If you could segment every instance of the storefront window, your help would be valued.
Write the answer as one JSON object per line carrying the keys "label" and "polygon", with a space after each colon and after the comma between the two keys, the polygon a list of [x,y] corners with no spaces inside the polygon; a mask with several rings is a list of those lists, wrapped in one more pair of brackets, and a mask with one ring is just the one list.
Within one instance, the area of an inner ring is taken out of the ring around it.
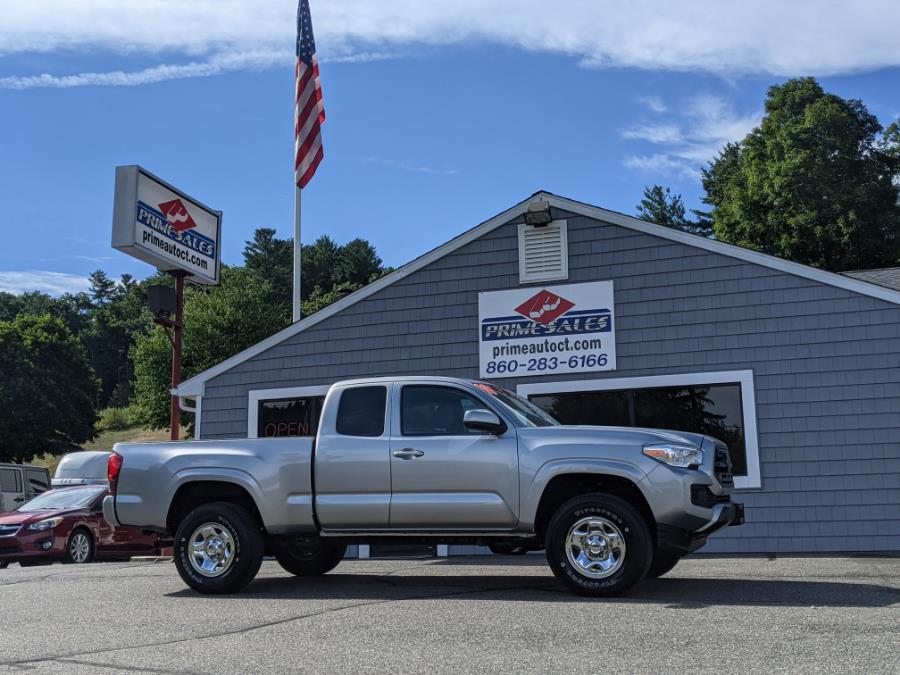
{"label": "storefront window", "polygon": [[706,434],[719,439],[728,445],[733,463],[733,471],[736,476],[747,476],[747,461],[740,384],[735,383],[606,391],[568,392],[532,395],[529,399],[564,424],[630,426],[677,430]]}
{"label": "storefront window", "polygon": [[291,437],[310,437],[316,435],[324,396],[314,396],[264,400],[258,401],[257,434],[258,438]]}

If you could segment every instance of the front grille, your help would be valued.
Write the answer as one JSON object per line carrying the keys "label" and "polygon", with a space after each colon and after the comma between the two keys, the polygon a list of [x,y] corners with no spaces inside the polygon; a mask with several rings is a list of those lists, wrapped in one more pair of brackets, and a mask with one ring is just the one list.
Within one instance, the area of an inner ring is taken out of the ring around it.
{"label": "front grille", "polygon": [[15,535],[22,526],[18,524],[11,524],[9,525],[0,525],[0,537],[3,537]]}
{"label": "front grille", "polygon": [[732,472],[732,465],[728,448],[724,445],[716,445],[714,457],[714,474],[716,478],[723,487],[729,488],[734,486],[734,480]]}

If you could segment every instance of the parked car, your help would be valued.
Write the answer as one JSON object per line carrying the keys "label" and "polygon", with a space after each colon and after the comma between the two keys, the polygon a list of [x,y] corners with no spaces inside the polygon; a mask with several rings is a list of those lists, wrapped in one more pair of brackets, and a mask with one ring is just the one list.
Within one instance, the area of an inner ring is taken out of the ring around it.
{"label": "parked car", "polygon": [[0,513],[12,511],[34,497],[50,489],[50,476],[47,468],[29,465],[13,464],[0,464]]}
{"label": "parked car", "polygon": [[107,451],[78,451],[63,456],[58,464],[51,483],[52,487],[92,484],[107,485],[107,468],[108,458],[111,453]]}
{"label": "parked car", "polygon": [[0,569],[7,567],[11,562],[18,562],[24,566],[59,561],[70,563],[87,563],[97,559],[126,559],[134,555],[154,555],[158,550],[157,535],[144,533],[138,529],[123,527],[112,528],[102,517],[102,501],[108,493],[107,486],[70,487],[51,490],[39,495],[14,512],[0,514]]}
{"label": "parked car", "polygon": [[322,574],[338,565],[348,543],[471,543],[544,549],[552,572],[572,591],[593,597],[620,594],[646,576],[664,575],[685,554],[700,548],[718,528],[743,523],[743,507],[729,498],[733,483],[728,448],[717,439],[697,434],[634,428],[563,426],[527,400],[489,383],[437,377],[359,379],[333,385],[326,396],[316,437],[116,445],[109,461],[110,494],[103,503],[108,522],[175,534],[175,564],[185,584],[203,593],[237,592],[254,578],[268,550],[288,572],[302,576]]}

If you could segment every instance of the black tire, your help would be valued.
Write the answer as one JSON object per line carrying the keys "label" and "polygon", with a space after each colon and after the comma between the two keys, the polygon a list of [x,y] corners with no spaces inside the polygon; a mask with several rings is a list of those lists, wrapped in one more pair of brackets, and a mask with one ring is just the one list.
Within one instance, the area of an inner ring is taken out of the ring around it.
{"label": "black tire", "polygon": [[278,546],[274,552],[274,556],[281,567],[288,572],[296,576],[316,576],[323,575],[335,568],[344,557],[346,550],[346,545],[320,543],[310,546],[283,543]]}
{"label": "black tire", "polygon": [[95,547],[92,534],[86,528],[80,527],[72,531],[67,541],[65,555],[63,561],[64,564],[86,564],[94,561],[95,553]]}
{"label": "black tire", "polygon": [[654,554],[654,557],[645,578],[657,578],[672,570],[682,558],[684,554],[679,553],[668,549],[657,548]]}
{"label": "black tire", "polygon": [[[610,597],[622,594],[643,578],[651,563],[654,547],[650,529],[638,510],[621,498],[601,493],[592,493],[573,498],[560,507],[550,521],[546,535],[546,554],[551,570],[570,590],[578,594],[593,597]],[[576,569],[569,560],[566,542],[570,531],[580,520],[592,517],[604,521],[620,532],[625,544],[625,551],[620,563],[613,566],[614,571],[607,576],[600,578],[591,577]]]}
{"label": "black tire", "polygon": [[[181,522],[177,530],[174,545],[174,561],[181,578],[189,587],[203,594],[221,594],[236,593],[248,585],[255,577],[261,566],[264,549],[263,535],[259,524],[245,508],[231,503],[217,502],[198,507],[189,513]],[[192,563],[192,536],[207,524],[220,533],[220,537],[230,538],[231,542],[225,548],[230,550],[230,561],[221,572],[210,572],[209,576],[199,573]]]}

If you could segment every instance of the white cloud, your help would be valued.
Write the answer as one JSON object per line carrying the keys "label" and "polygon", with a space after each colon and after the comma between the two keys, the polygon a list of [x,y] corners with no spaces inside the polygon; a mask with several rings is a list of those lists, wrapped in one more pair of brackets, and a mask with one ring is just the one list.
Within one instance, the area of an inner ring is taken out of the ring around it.
{"label": "white cloud", "polygon": [[671,175],[698,177],[700,168],[715,157],[725,144],[742,139],[761,121],[762,112],[738,113],[725,98],[710,94],[703,94],[694,97],[671,109],[678,111],[673,120],[667,120],[654,124],[633,126],[622,131],[622,137],[629,140],[637,140],[663,147],[664,152],[655,152],[649,155],[629,155],[622,161],[626,167],[635,170]]}
{"label": "white cloud", "polygon": [[89,280],[85,277],[72,274],[47,271],[35,271],[0,271],[0,291],[18,295],[30,291],[40,291],[54,295],[60,295],[66,293],[75,293],[89,290]]}
{"label": "white cloud", "polygon": [[667,111],[667,107],[659,96],[645,96],[636,98],[636,102],[641,105],[646,106],[651,111],[655,113],[662,113]]}
{"label": "white cloud", "polygon": [[623,138],[637,140],[644,140],[653,143],[678,143],[684,140],[681,131],[677,125],[671,124],[657,124],[655,125],[637,125],[624,130],[622,133]]}
{"label": "white cloud", "polygon": [[623,164],[626,168],[654,175],[671,175],[693,179],[698,178],[698,171],[694,165],[663,153],[656,153],[648,155],[629,155],[624,158]]}
{"label": "white cloud", "polygon": [[366,164],[377,164],[391,168],[412,172],[434,175],[453,175],[458,173],[458,169],[441,169],[406,160],[400,160],[385,158],[369,157],[362,160]]}
{"label": "white cloud", "polygon": [[[712,72],[721,74],[760,73],[780,75],[845,73],[900,65],[900,40],[896,40],[896,26],[900,24],[900,4],[893,0],[869,0],[865,3],[842,0],[759,0],[739,3],[716,0],[611,0],[604,2],[557,0],[549,14],[546,3],[535,0],[456,0],[452,4],[413,0],[321,0],[312,4],[320,57],[324,60],[371,60],[395,53],[397,49],[481,40],[532,50],[569,54],[587,66]],[[293,58],[296,0],[143,0],[137,3],[120,0],[0,0],[0,55],[66,50],[111,51],[123,54],[164,56],[168,64],[133,72],[85,73],[78,75],[27,75],[8,72],[4,87],[75,86],[82,84],[133,85],[175,78],[213,75],[237,69],[271,67]],[[258,60],[247,54],[269,55]]]}

